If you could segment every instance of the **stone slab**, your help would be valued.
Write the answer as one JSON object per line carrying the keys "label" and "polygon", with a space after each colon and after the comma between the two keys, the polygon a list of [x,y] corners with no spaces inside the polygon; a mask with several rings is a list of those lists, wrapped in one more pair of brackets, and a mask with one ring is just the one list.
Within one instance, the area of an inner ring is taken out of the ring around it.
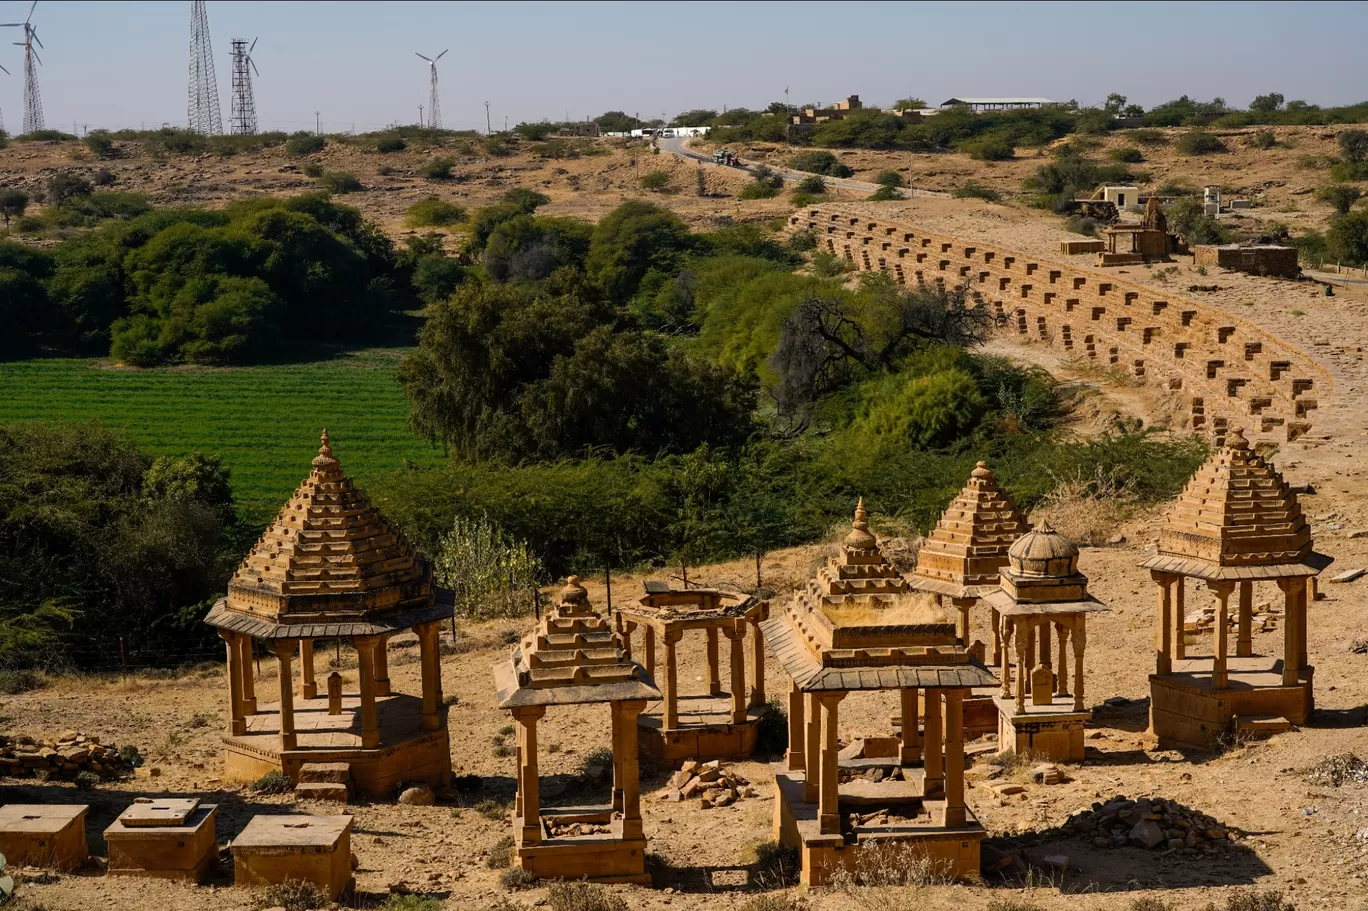
{"label": "stone slab", "polygon": [[277,884],[292,880],[315,883],[335,901],[351,881],[350,833],[353,820],[351,816],[257,815],[232,843],[236,886],[255,886]]}
{"label": "stone slab", "polygon": [[183,827],[201,804],[200,799],[160,798],[152,799],[140,798],[118,816],[118,823],[124,827],[134,828],[141,827]]}
{"label": "stone slab", "polygon": [[11,865],[27,865],[56,868],[65,871],[77,867],[89,857],[85,831],[85,817],[88,805],[41,805],[11,804],[0,808],[0,851]]}
{"label": "stone slab", "polygon": [[104,835],[108,848],[108,870],[111,875],[131,875],[190,881],[204,881],[218,858],[216,833],[217,805],[195,801],[177,801],[197,804],[181,825],[126,825],[122,816],[106,829]]}

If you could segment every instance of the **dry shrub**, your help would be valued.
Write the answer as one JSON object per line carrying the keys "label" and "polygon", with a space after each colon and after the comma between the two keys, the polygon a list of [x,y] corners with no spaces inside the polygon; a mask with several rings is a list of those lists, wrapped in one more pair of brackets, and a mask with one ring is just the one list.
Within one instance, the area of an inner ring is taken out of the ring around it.
{"label": "dry shrub", "polygon": [[933,859],[913,845],[885,842],[862,846],[856,857],[854,869],[844,868],[835,872],[830,879],[831,886],[850,894],[862,889],[885,887],[916,887],[948,885],[954,882],[948,862]]}
{"label": "dry shrub", "polygon": [[915,568],[920,549],[924,542],[924,538],[919,535],[907,537],[888,537],[880,540],[880,547],[885,558],[899,573],[911,573]]}
{"label": "dry shrub", "polygon": [[256,897],[256,907],[262,909],[279,907],[289,911],[311,911],[311,909],[322,908],[330,904],[328,896],[312,883],[290,880],[286,882],[269,886],[262,890]]}
{"label": "dry shrub", "polygon": [[629,911],[629,907],[624,900],[601,885],[584,882],[558,882],[551,885],[548,895],[549,906],[554,911]]}
{"label": "dry shrub", "polygon": [[823,606],[823,612],[836,627],[879,625],[906,625],[950,622],[947,617],[936,603],[934,594],[917,593],[840,604]]}
{"label": "dry shrub", "polygon": [[1279,893],[1275,891],[1265,891],[1251,890],[1232,894],[1226,898],[1225,911],[1294,911],[1294,906]]}
{"label": "dry shrub", "polygon": [[509,891],[516,891],[533,888],[538,880],[537,876],[530,871],[519,867],[512,867],[504,871],[500,876],[500,884]]}
{"label": "dry shrub", "polygon": [[514,847],[514,839],[510,836],[504,836],[491,848],[486,860],[486,866],[491,869],[505,869],[510,867],[512,851]]}
{"label": "dry shrub", "polygon": [[747,864],[754,863],[755,869],[752,877],[754,884],[763,889],[775,889],[796,884],[801,870],[801,864],[798,849],[785,847],[776,841],[766,841],[749,846],[742,854],[741,862]]}
{"label": "dry shrub", "polygon": [[1029,781],[1031,777],[1031,770],[1037,765],[1050,760],[1046,754],[1030,750],[1019,752],[1010,749],[985,757],[984,761],[1001,769],[1004,776],[1011,779],[1021,781]]}
{"label": "dry shrub", "polygon": [[1352,753],[1342,753],[1325,757],[1305,772],[1307,779],[1315,784],[1338,787],[1348,782],[1361,783],[1368,781],[1368,764]]}
{"label": "dry shrub", "polygon": [[1158,898],[1153,896],[1145,896],[1133,899],[1130,904],[1129,911],[1172,911],[1170,906]]}
{"label": "dry shrub", "polygon": [[1012,898],[995,898],[988,903],[986,911],[1044,911],[1037,905],[1028,901]]}
{"label": "dry shrub", "polygon": [[798,896],[785,896],[769,894],[763,894],[750,897],[740,907],[740,911],[805,911],[807,905]]}
{"label": "dry shrub", "polygon": [[1079,545],[1092,546],[1105,543],[1129,516],[1137,501],[1132,482],[1122,476],[1119,469],[1108,469],[1099,464],[1091,477],[1079,469],[1073,475],[1062,478],[1052,474],[1055,485],[1036,508],[1031,517],[1034,525],[1046,520],[1059,533]]}

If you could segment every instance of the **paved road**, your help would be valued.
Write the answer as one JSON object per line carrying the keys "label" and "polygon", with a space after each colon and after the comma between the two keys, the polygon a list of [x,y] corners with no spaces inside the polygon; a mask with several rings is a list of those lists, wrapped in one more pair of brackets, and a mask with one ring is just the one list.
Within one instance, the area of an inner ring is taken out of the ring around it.
{"label": "paved road", "polygon": [[[660,138],[657,142],[662,151],[689,159],[711,163],[712,159],[710,154],[705,155],[694,151],[688,147],[689,138]],[[873,193],[880,187],[876,184],[843,178],[822,177],[827,186],[835,188],[860,192]],[[785,182],[795,184],[812,174],[781,167],[772,169],[782,177]],[[915,197],[946,197],[950,194],[935,191],[915,190]],[[754,165],[742,165],[742,170],[753,171]]]}

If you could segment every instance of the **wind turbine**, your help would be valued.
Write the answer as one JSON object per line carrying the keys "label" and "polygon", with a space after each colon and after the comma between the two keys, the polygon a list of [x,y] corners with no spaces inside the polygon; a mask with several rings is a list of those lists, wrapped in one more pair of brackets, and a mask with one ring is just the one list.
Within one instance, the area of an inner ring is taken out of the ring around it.
{"label": "wind turbine", "polygon": [[25,47],[25,78],[24,93],[25,109],[23,121],[23,129],[26,134],[44,129],[44,121],[35,63],[41,65],[41,60],[32,47],[35,41],[39,47],[45,49],[37,34],[36,27],[31,24],[31,18],[39,0],[34,0],[26,19],[22,22],[0,24],[0,27],[21,27],[24,31],[24,40],[13,44]]}
{"label": "wind turbine", "polygon": [[[10,71],[2,65],[0,65],[0,71],[3,71],[6,75],[10,75]],[[4,129],[3,122],[3,118],[4,117],[0,116],[0,133],[3,133]]]}
{"label": "wind turbine", "polygon": [[442,129],[438,96],[438,78],[436,64],[450,49],[446,49],[434,58],[430,58],[415,51],[416,55],[428,62],[430,69],[430,96],[428,116],[428,128],[433,129]]}

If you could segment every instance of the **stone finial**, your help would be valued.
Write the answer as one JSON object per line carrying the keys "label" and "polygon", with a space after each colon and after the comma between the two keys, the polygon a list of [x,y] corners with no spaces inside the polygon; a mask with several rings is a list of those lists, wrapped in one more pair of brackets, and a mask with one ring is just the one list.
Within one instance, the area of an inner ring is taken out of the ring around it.
{"label": "stone finial", "polygon": [[848,548],[860,550],[868,550],[877,547],[877,539],[869,530],[867,515],[861,496],[856,508],[852,531],[844,538],[844,545]]}
{"label": "stone finial", "polygon": [[981,480],[991,480],[995,477],[985,461],[978,461],[975,468],[971,473],[971,477]]}
{"label": "stone finial", "polygon": [[1225,445],[1229,448],[1235,450],[1249,450],[1249,444],[1244,435],[1244,431],[1240,428],[1234,428],[1228,432]]}
{"label": "stone finial", "polygon": [[315,468],[329,468],[336,467],[339,463],[332,455],[332,451],[330,445],[330,437],[327,430],[323,429],[321,436],[321,442],[318,455],[313,459],[312,464]]}
{"label": "stone finial", "polygon": [[567,578],[567,583],[562,592],[562,603],[580,606],[587,605],[588,599],[587,589],[581,584],[580,579],[577,575],[572,575]]}

